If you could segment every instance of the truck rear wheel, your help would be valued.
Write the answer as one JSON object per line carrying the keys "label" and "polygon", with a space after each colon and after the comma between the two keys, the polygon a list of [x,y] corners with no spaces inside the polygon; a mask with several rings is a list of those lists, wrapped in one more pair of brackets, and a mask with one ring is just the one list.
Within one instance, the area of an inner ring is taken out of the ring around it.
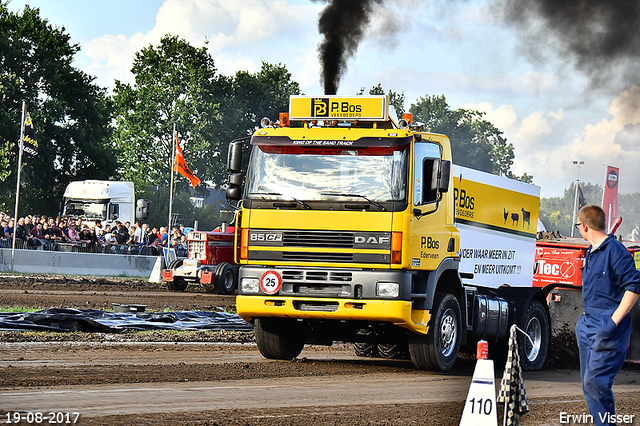
{"label": "truck rear wheel", "polygon": [[223,262],[216,267],[215,274],[215,279],[214,283],[216,290],[219,294],[227,295],[231,295],[236,291],[237,287],[237,275],[232,265],[226,262]]}
{"label": "truck rear wheel", "polygon": [[356,356],[374,358],[379,356],[378,348],[377,344],[369,342],[354,342],[354,348]]}
{"label": "truck rear wheel", "polygon": [[453,295],[446,293],[437,293],[434,300],[429,328],[427,335],[411,334],[409,342],[409,351],[411,359],[415,366],[420,369],[425,369],[446,371],[450,369],[456,361],[460,346],[461,336],[461,313],[459,303]]}
{"label": "truck rear wheel", "polygon": [[390,359],[408,359],[408,349],[407,344],[378,344],[377,346],[379,354],[381,358]]}
{"label": "truck rear wheel", "polygon": [[304,346],[305,338],[302,331],[295,321],[278,318],[259,318],[254,320],[255,330],[255,340],[260,353],[266,358],[270,359],[291,360],[297,357],[301,352]]}
{"label": "truck rear wheel", "polygon": [[518,349],[520,356],[523,369],[533,371],[541,369],[545,363],[550,343],[550,327],[548,315],[546,310],[541,302],[537,300],[533,300],[528,309],[523,323],[521,327],[531,339],[532,343],[524,336],[518,336]]}

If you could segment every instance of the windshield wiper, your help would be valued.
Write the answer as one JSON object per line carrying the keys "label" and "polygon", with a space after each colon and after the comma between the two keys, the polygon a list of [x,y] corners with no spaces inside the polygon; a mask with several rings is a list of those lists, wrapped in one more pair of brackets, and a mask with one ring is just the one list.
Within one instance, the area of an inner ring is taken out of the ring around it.
{"label": "windshield wiper", "polygon": [[321,195],[337,196],[346,197],[354,197],[361,198],[374,205],[378,208],[379,211],[386,211],[387,209],[382,205],[377,202],[370,199],[363,195],[359,194],[340,193],[334,192],[322,192]]}
{"label": "windshield wiper", "polygon": [[[274,192],[253,192],[248,195],[266,195],[283,196],[283,194]],[[288,196],[291,200],[301,205],[305,208],[307,209],[311,209],[311,207],[306,203],[291,196]]]}

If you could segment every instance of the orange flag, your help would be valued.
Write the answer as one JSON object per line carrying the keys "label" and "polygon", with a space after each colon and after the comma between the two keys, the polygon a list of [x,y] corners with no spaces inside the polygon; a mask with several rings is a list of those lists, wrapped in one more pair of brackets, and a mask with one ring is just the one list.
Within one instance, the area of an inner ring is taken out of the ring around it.
{"label": "orange flag", "polygon": [[187,165],[185,160],[176,133],[175,137],[176,141],[176,151],[175,164],[174,171],[176,171],[185,177],[189,179],[194,189],[201,181],[192,173]]}

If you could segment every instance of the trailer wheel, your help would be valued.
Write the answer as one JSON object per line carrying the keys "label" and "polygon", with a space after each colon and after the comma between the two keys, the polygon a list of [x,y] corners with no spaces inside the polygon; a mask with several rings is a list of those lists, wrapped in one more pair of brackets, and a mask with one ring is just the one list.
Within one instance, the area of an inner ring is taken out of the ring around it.
{"label": "trailer wheel", "polygon": [[[188,283],[184,278],[178,277],[174,277],[173,281],[167,281],[167,287],[172,291],[184,291],[186,288]],[[174,270],[179,267],[183,265],[183,259],[174,259],[170,264],[168,268]]]}
{"label": "trailer wheel", "polygon": [[546,310],[541,302],[537,300],[533,300],[528,309],[523,323],[521,327],[533,341],[533,345],[525,336],[518,336],[518,347],[523,369],[533,371],[541,369],[545,363],[550,343],[550,327],[548,315]]}
{"label": "trailer wheel", "polygon": [[303,349],[305,342],[305,338],[303,333],[298,324],[293,320],[277,318],[259,318],[254,320],[255,330],[255,340],[261,354],[266,358],[270,359],[291,360],[297,357]]}
{"label": "trailer wheel", "polygon": [[456,361],[460,346],[461,336],[461,313],[459,303],[453,295],[446,293],[437,293],[434,299],[429,329],[427,335],[417,334],[411,334],[409,342],[409,352],[412,361],[417,368],[446,371],[450,369]]}
{"label": "trailer wheel", "polygon": [[375,358],[379,356],[378,350],[378,346],[374,343],[368,342],[354,342],[354,348],[356,356],[363,357]]}
{"label": "trailer wheel", "polygon": [[227,295],[231,295],[236,291],[237,287],[237,275],[232,265],[226,262],[223,262],[216,267],[215,274],[215,279],[214,283],[216,290],[219,294]]}

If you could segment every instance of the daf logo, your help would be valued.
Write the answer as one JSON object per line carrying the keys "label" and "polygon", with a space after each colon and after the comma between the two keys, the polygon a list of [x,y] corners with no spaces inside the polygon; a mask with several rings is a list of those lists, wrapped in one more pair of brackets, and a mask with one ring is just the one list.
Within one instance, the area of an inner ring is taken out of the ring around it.
{"label": "daf logo", "polygon": [[358,244],[389,244],[390,242],[390,237],[386,236],[377,237],[373,236],[366,237],[362,236],[356,236],[355,239],[355,243]]}

